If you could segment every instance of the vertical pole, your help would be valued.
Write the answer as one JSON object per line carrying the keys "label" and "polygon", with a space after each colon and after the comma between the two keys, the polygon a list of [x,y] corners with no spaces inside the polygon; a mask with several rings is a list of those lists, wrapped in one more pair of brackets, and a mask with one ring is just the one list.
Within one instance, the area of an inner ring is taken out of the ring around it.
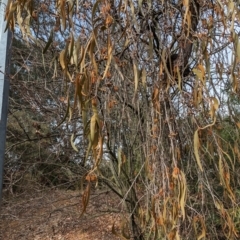
{"label": "vertical pole", "polygon": [[1,203],[2,195],[3,176],[4,158],[5,152],[6,134],[7,116],[8,110],[8,106],[9,84],[9,78],[8,80],[10,64],[9,63],[10,59],[9,55],[10,51],[10,37],[11,33],[7,30],[8,31],[4,32],[6,24],[4,20],[5,10],[7,2],[7,0],[0,0],[0,201]]}

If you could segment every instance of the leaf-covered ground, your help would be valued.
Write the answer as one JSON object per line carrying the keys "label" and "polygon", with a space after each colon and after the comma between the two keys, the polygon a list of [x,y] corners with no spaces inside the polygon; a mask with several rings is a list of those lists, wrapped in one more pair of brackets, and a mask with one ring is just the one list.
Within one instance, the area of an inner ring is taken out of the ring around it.
{"label": "leaf-covered ground", "polygon": [[3,197],[0,213],[0,240],[51,240],[49,239],[59,240],[116,240],[120,238],[112,234],[112,228],[114,222],[118,231],[122,216],[120,207],[118,207],[118,201],[107,191],[96,191],[92,194],[87,211],[80,219],[81,207],[81,195],[79,192],[54,190],[31,193],[13,197]]}

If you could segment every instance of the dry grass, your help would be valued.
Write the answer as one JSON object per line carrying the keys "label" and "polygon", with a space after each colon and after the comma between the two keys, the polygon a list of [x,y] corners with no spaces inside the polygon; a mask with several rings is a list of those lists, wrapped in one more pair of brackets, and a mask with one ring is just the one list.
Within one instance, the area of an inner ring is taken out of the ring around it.
{"label": "dry grass", "polygon": [[115,221],[118,230],[118,228],[122,214],[120,212],[120,208],[116,209],[118,202],[110,192],[104,191],[96,191],[92,194],[86,214],[80,218],[81,206],[81,194],[78,192],[58,190],[47,190],[39,192],[35,192],[31,194],[26,194],[21,196],[8,198],[4,197],[3,200],[0,213],[0,239],[3,240],[44,240],[52,239],[65,240],[115,240],[120,239],[112,234],[112,226]]}

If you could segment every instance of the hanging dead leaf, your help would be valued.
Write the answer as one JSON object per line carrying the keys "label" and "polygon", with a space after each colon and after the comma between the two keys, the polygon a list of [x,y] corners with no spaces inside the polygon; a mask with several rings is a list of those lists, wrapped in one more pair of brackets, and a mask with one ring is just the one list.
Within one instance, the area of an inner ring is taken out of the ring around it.
{"label": "hanging dead leaf", "polygon": [[193,139],[194,147],[194,153],[198,166],[201,171],[203,171],[203,169],[199,154],[200,143],[199,141],[198,130],[196,130],[194,134],[194,141]]}
{"label": "hanging dead leaf", "polygon": [[67,64],[66,59],[66,54],[65,50],[62,50],[59,56],[60,66],[61,64],[62,69],[65,70]]}
{"label": "hanging dead leaf", "polygon": [[139,75],[138,71],[137,62],[135,61],[133,61],[133,67],[134,81],[134,87],[135,85],[134,90],[134,95],[136,95],[138,87],[139,81]]}
{"label": "hanging dead leaf", "polygon": [[112,44],[110,36],[108,36],[108,51],[107,62],[106,66],[102,79],[104,79],[107,75],[108,74],[110,65],[112,60],[112,56],[113,44]]}
{"label": "hanging dead leaf", "polygon": [[108,14],[105,21],[106,28],[110,28],[109,27],[113,22],[113,17],[109,14]]}
{"label": "hanging dead leaf", "polygon": [[203,66],[204,65],[199,64],[196,69],[195,67],[192,71],[194,72],[192,73],[195,73],[199,80],[201,80],[202,83],[205,84],[205,70]]}
{"label": "hanging dead leaf", "polygon": [[94,148],[97,146],[98,141],[98,137],[99,131],[98,133],[99,128],[98,123],[98,116],[95,114],[93,114],[92,118],[91,116],[90,125],[90,139],[91,143]]}
{"label": "hanging dead leaf", "polygon": [[91,173],[86,176],[86,180],[90,182],[94,182],[97,181],[97,177],[96,174],[92,173]]}
{"label": "hanging dead leaf", "polygon": [[147,74],[145,68],[143,68],[142,71],[142,84],[145,90],[146,90],[146,86]]}
{"label": "hanging dead leaf", "polygon": [[179,202],[182,214],[183,220],[185,219],[185,208],[186,200],[187,188],[187,184],[185,175],[181,170],[180,173],[181,177],[179,179],[180,184],[179,193]]}
{"label": "hanging dead leaf", "polygon": [[167,235],[168,239],[169,240],[175,240],[176,235],[177,231],[177,228],[173,228],[175,229],[171,230],[169,234]]}
{"label": "hanging dead leaf", "polygon": [[82,200],[82,204],[83,208],[81,213],[80,216],[81,217],[86,211],[87,206],[89,202],[90,195],[91,183],[89,182],[84,192],[83,191]]}
{"label": "hanging dead leaf", "polygon": [[76,146],[74,142],[74,138],[75,136],[76,135],[72,134],[70,140],[72,148],[77,152],[79,151]]}
{"label": "hanging dead leaf", "polygon": [[14,13],[16,10],[19,3],[16,1],[17,2],[8,1],[7,7],[6,8],[5,19],[7,23],[6,22],[6,27],[4,31],[5,32],[6,32],[9,26],[12,31],[14,31],[14,27],[15,23]]}
{"label": "hanging dead leaf", "polygon": [[239,129],[240,129],[240,122],[237,122],[236,124]]}
{"label": "hanging dead leaf", "polygon": [[218,100],[214,97],[210,97],[210,109],[209,113],[211,118],[214,119],[215,117],[215,113],[218,109],[219,108],[219,104]]}
{"label": "hanging dead leaf", "polygon": [[178,177],[180,173],[180,169],[178,167],[174,167],[172,174],[173,178],[178,179]]}

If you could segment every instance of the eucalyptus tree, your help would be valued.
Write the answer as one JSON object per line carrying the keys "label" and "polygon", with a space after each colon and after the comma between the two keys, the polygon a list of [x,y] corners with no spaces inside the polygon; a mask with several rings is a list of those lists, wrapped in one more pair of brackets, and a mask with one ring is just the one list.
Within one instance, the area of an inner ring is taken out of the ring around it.
{"label": "eucalyptus tree", "polygon": [[[113,1],[109,0],[87,1],[72,0],[46,1],[9,1],[6,13],[7,26],[11,29],[20,29],[23,38],[31,44],[35,44],[42,48],[43,57],[51,51],[54,63],[53,76],[63,78],[67,105],[66,118],[78,113],[81,118],[78,131],[84,134],[85,140],[75,141],[76,130],[71,138],[71,143],[75,151],[84,151],[84,164],[92,168],[85,177],[88,184],[83,195],[83,214],[86,209],[89,197],[91,183],[101,181],[120,197],[129,214],[130,235],[122,228],[121,237],[139,239],[217,239],[222,238],[237,239],[239,228],[239,181],[237,174],[239,167],[239,123],[235,109],[228,100],[229,96],[239,97],[239,70],[240,48],[238,33],[240,12],[238,4],[233,1],[216,0],[136,1]],[[226,125],[226,116],[230,118],[231,142],[223,131]],[[63,75],[54,75],[60,66]],[[86,149],[82,149],[82,142],[87,143]],[[113,224],[113,233],[118,234],[115,230]]]}

